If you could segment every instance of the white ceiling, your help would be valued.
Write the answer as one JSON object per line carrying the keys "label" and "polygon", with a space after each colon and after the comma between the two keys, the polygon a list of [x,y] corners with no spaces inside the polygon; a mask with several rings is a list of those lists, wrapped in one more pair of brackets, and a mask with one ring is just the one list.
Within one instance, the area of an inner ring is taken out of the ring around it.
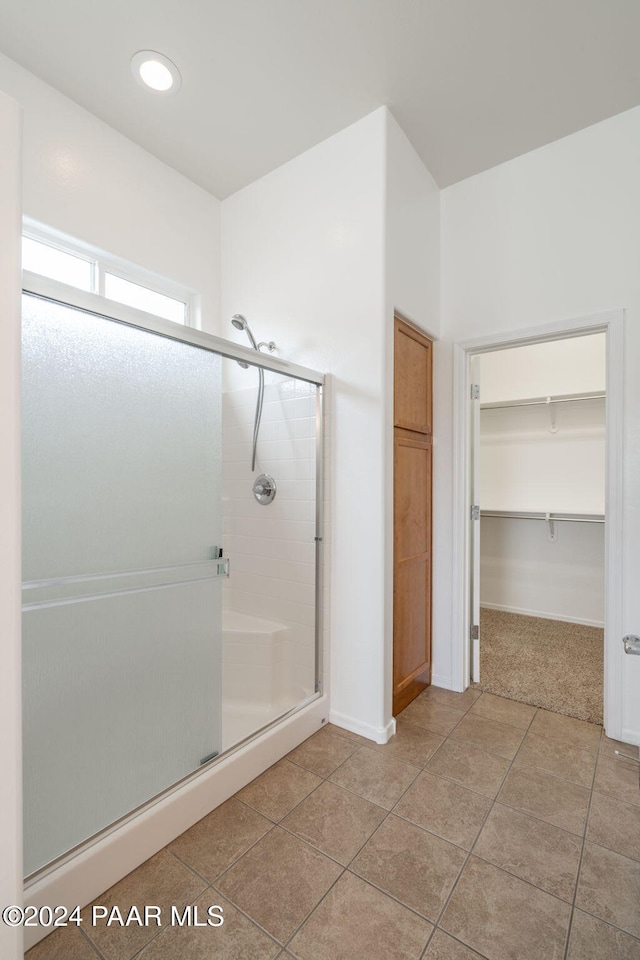
{"label": "white ceiling", "polygon": [[[640,2],[636,0],[102,0],[2,0],[0,7],[0,50],[221,199],[384,104],[389,106],[441,187],[448,185],[640,103]],[[176,97],[162,97],[143,90],[133,79],[128,62],[139,49],[155,49],[172,59],[181,71],[184,85]]]}

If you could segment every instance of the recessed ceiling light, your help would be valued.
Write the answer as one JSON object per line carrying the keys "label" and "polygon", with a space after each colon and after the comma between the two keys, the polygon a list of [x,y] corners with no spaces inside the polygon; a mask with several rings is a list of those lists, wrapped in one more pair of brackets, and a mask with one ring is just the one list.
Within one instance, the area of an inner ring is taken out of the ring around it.
{"label": "recessed ceiling light", "polygon": [[169,94],[175,94],[181,87],[181,75],[174,63],[165,56],[157,52],[147,50],[136,52],[131,61],[131,68],[134,76],[141,85],[158,93]]}

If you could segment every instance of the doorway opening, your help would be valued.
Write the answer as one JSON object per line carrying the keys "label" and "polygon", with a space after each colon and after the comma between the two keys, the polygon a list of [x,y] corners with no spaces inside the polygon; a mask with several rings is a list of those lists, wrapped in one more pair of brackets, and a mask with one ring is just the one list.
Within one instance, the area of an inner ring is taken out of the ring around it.
{"label": "doorway opening", "polygon": [[458,611],[460,690],[472,683],[484,690],[570,716],[604,724],[609,736],[620,739],[621,664],[616,640],[620,635],[620,596],[622,497],[621,429],[622,391],[622,314],[617,313],[456,345],[456,501],[463,519],[457,520],[455,564],[462,603]]}
{"label": "doorway opening", "polygon": [[606,333],[527,345],[472,356],[471,365],[475,385],[474,424],[473,500],[481,508],[472,534],[479,542],[474,558],[473,584],[474,606],[479,606],[479,618],[472,617],[473,637],[472,680],[479,689],[601,725],[603,716],[606,357]]}

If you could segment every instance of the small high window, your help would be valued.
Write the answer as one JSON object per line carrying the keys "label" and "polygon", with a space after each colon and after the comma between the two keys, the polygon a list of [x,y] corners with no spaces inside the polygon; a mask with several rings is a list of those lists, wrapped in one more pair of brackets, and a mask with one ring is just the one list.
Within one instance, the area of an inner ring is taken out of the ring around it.
{"label": "small high window", "polygon": [[136,278],[136,268],[128,264],[120,271],[117,264],[98,255],[93,257],[83,249],[73,250],[66,244],[58,244],[56,240],[45,237],[25,234],[22,241],[23,269],[47,278],[53,279],[85,291],[95,293],[109,299],[183,325],[189,324],[189,296],[168,283],[148,281],[146,273],[140,269],[140,276]]}
{"label": "small high window", "polygon": [[55,279],[80,289],[91,292],[94,288],[94,263],[90,260],[75,255],[27,236],[23,236],[22,245],[22,264],[24,269],[52,279]]}
{"label": "small high window", "polygon": [[115,301],[128,305],[182,324],[186,324],[186,302],[180,301],[142,285],[123,278],[109,272],[104,273],[104,296]]}

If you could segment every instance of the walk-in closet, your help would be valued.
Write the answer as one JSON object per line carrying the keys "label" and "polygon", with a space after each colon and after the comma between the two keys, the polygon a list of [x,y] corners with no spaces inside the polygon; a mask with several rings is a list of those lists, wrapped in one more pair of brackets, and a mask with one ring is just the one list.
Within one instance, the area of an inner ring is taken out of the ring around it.
{"label": "walk-in closet", "polygon": [[479,384],[479,441],[476,457],[480,512],[479,574],[480,628],[474,667],[474,680],[484,690],[590,721],[602,722],[603,694],[606,347],[605,333],[540,343],[480,355],[474,358],[474,378]]}

